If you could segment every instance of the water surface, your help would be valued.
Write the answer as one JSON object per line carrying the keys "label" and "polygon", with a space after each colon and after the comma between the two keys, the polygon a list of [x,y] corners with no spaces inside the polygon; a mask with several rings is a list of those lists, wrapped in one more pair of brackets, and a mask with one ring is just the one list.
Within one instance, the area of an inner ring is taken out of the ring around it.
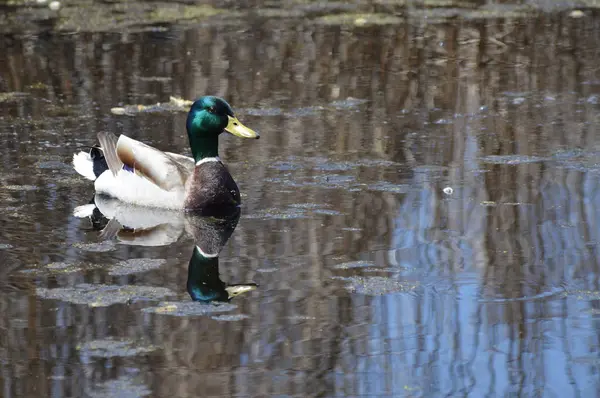
{"label": "water surface", "polygon": [[[586,397],[598,395],[600,289],[599,284],[600,106],[600,23],[594,10],[583,9],[582,15],[563,9],[529,13],[513,7],[499,15],[476,9],[415,9],[388,19],[341,10],[296,8],[296,15],[273,11],[249,12],[242,5],[235,15],[209,21],[185,20],[77,31],[64,25],[29,32],[17,31],[0,36],[0,226],[0,388],[4,397],[73,396],[176,397],[199,396],[501,396]],[[140,219],[157,220],[161,234],[144,240],[125,231],[104,242],[97,231],[109,220],[74,217],[73,210],[93,200],[93,186],[70,168],[71,153],[94,143],[98,130],[124,134],[173,152],[188,153],[184,110],[153,108],[149,112],[113,113],[111,108],[169,102],[169,96],[191,99],[204,94],[222,95],[234,106],[242,122],[262,133],[259,142],[222,136],[220,151],[242,191],[241,217],[214,264],[193,260],[219,273],[199,274],[216,284],[253,286],[227,303],[192,301],[188,292],[189,267],[201,235],[188,220],[157,214]]]}

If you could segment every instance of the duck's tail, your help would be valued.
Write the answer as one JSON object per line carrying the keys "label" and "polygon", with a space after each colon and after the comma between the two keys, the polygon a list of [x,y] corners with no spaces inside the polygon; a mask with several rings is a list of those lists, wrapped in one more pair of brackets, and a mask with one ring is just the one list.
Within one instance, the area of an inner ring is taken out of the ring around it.
{"label": "duck's tail", "polygon": [[91,217],[96,207],[94,203],[90,203],[90,204],[81,205],[76,207],[73,211],[73,215],[78,218],[82,218]]}
{"label": "duck's tail", "polygon": [[79,152],[74,154],[73,157],[73,165],[75,169],[78,173],[84,177],[93,181],[98,177],[94,174],[93,165],[93,161],[89,153],[82,151]]}
{"label": "duck's tail", "polygon": [[101,174],[108,169],[108,167],[102,148],[96,145],[96,146],[90,148],[89,152],[81,151],[73,155],[73,165],[75,169],[79,174],[88,179],[93,181]]}

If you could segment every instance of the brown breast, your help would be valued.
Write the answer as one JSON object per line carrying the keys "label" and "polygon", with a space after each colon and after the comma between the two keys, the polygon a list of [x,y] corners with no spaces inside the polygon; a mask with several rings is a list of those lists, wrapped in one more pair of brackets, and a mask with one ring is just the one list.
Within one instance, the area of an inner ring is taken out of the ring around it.
{"label": "brown breast", "polygon": [[226,210],[239,206],[241,202],[239,190],[235,182],[224,164],[220,162],[206,162],[196,167],[186,183],[186,195],[184,203],[184,209],[189,210]]}

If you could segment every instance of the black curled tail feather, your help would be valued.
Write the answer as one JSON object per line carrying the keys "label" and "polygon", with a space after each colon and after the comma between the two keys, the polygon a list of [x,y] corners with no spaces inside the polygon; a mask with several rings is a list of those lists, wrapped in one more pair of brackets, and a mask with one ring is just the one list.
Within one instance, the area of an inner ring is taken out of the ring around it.
{"label": "black curled tail feather", "polygon": [[97,144],[90,148],[89,153],[93,163],[93,172],[97,179],[103,172],[109,169],[104,153],[101,147]]}

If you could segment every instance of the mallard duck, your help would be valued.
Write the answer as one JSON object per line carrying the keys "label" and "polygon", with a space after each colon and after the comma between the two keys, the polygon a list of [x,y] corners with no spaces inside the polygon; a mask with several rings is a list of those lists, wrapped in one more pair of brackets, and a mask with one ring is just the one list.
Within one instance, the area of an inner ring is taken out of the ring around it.
{"label": "mallard duck", "polygon": [[193,102],[187,117],[186,127],[193,158],[169,152],[165,152],[123,135],[117,137],[113,134],[102,132],[97,135],[101,146],[95,146],[88,152],[80,152],[73,155],[73,163],[75,170],[83,176],[95,182],[95,191],[118,199],[124,202],[142,206],[172,209],[197,210],[212,208],[239,206],[241,202],[239,190],[229,171],[218,156],[218,137],[224,131],[243,138],[260,138],[256,132],[246,127],[235,117],[231,107],[225,100],[212,96],[204,96]]}

